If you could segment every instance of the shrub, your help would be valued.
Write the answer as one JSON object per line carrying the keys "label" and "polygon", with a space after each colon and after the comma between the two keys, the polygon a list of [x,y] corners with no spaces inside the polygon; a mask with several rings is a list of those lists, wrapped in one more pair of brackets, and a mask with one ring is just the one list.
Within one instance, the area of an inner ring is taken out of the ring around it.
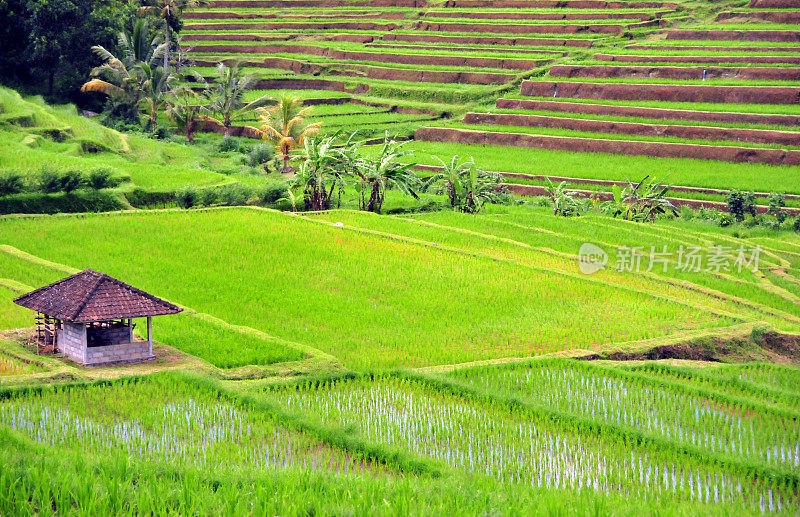
{"label": "shrub", "polygon": [[170,128],[162,125],[157,127],[154,132],[150,133],[151,138],[155,139],[159,139],[161,140],[169,138],[173,134]]}
{"label": "shrub", "polygon": [[96,212],[119,210],[124,207],[118,195],[109,192],[87,191],[80,191],[67,195],[62,193],[54,194],[31,193],[21,194],[0,198],[0,214],[21,213],[40,214]]}
{"label": "shrub", "polygon": [[756,205],[755,196],[753,192],[743,193],[738,190],[732,190],[727,196],[726,200],[728,211],[735,220],[739,222],[743,221],[747,214],[754,216],[756,215]]}
{"label": "shrub", "polygon": [[23,176],[19,173],[15,171],[11,171],[4,174],[0,175],[0,196],[5,196],[19,193],[23,191],[24,187],[24,183]]}
{"label": "shrub", "polygon": [[247,154],[247,164],[254,167],[262,166],[270,161],[275,155],[275,150],[273,146],[263,143],[261,143],[254,146]]}
{"label": "shrub", "polygon": [[286,197],[287,195],[288,188],[286,184],[282,182],[270,182],[262,186],[258,194],[259,201],[265,204],[270,204],[275,203],[279,200]]}
{"label": "shrub", "polygon": [[726,227],[732,225],[734,222],[734,218],[728,213],[722,213],[719,217],[717,221],[717,224],[721,227]]}
{"label": "shrub", "polygon": [[78,190],[82,186],[83,186],[86,180],[81,172],[73,170],[69,170],[61,174],[59,181],[59,186],[61,191],[68,193]]}
{"label": "shrub", "polygon": [[243,145],[238,139],[233,137],[231,137],[222,139],[217,145],[217,150],[220,152],[238,152],[246,150],[246,146]]}
{"label": "shrub", "polygon": [[794,220],[793,226],[792,227],[795,232],[800,233],[800,215],[798,215]]}
{"label": "shrub", "polygon": [[119,185],[120,180],[113,176],[113,169],[103,167],[99,167],[92,170],[89,174],[86,180],[86,184],[92,189],[97,190],[108,188],[113,188]]}
{"label": "shrub", "polygon": [[60,179],[60,175],[55,171],[48,169],[44,169],[39,172],[37,176],[37,186],[39,191],[43,193],[55,193],[61,191]]}
{"label": "shrub", "polygon": [[218,199],[218,192],[212,188],[208,188],[203,190],[198,193],[198,204],[205,206],[210,206],[216,203]]}
{"label": "shrub", "polygon": [[785,206],[785,197],[781,194],[771,193],[768,198],[769,209],[768,210],[768,214],[775,217],[779,225],[784,222],[788,216],[788,213],[783,209]]}
{"label": "shrub", "polygon": [[245,205],[250,197],[250,191],[246,187],[239,183],[231,183],[233,184],[224,185],[221,189],[219,195],[219,202],[224,205],[232,206]]}
{"label": "shrub", "polygon": [[187,209],[195,206],[198,202],[199,198],[197,189],[193,186],[187,186],[181,189],[180,189],[175,192],[175,200],[179,207]]}

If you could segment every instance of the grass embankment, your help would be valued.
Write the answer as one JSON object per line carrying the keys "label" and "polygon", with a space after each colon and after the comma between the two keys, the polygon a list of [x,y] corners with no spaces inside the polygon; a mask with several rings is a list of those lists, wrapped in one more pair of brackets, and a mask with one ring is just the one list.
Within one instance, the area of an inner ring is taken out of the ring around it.
{"label": "grass embankment", "polygon": [[[10,219],[0,223],[0,240],[38,256],[79,267],[90,266],[195,310],[211,314],[232,324],[249,326],[286,340],[305,344],[332,354],[347,366],[424,366],[592,347],[607,343],[641,340],[687,330],[731,325],[735,318],[676,304],[651,304],[654,295],[594,282],[575,273],[553,276],[551,272],[473,256],[324,225],[276,213],[247,210],[101,216],[88,218]],[[115,234],[100,245],[83,246],[74,235],[106,235]],[[208,351],[209,356],[225,356],[225,347]],[[146,255],[136,251],[142,248],[150,249]],[[341,286],[350,286],[345,296]]]}

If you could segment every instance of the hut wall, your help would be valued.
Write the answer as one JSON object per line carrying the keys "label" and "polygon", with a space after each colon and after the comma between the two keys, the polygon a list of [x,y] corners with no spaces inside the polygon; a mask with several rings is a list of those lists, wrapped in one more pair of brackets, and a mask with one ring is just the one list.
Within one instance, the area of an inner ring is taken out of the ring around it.
{"label": "hut wall", "polygon": [[86,337],[86,326],[65,321],[62,329],[58,331],[57,347],[60,352],[77,362],[85,363],[87,350]]}
{"label": "hut wall", "polygon": [[135,342],[113,345],[92,347],[86,349],[86,356],[83,362],[86,365],[98,365],[112,363],[132,362],[153,359],[149,344],[147,341],[135,341]]}

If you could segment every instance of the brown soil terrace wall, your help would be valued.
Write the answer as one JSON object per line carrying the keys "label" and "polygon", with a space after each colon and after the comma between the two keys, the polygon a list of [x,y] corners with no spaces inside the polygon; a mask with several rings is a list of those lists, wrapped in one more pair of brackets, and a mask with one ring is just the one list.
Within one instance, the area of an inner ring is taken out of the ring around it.
{"label": "brown soil terrace wall", "polygon": [[759,80],[775,80],[796,81],[800,80],[800,68],[758,67],[694,67],[662,66],[620,66],[602,65],[592,66],[570,65],[557,65],[550,68],[549,75],[553,77],[563,77],[572,78],[576,77],[597,78],[660,78],[685,80],[720,79]]}
{"label": "brown soil terrace wall", "polygon": [[384,41],[422,42],[446,44],[449,43],[460,44],[493,45],[520,46],[559,46],[589,48],[594,44],[591,40],[551,39],[496,37],[477,37],[455,36],[428,35],[422,34],[400,34],[389,33],[380,37]]}
{"label": "brown soil terrace wall", "polygon": [[448,23],[418,22],[414,27],[418,30],[440,32],[463,32],[521,34],[612,34],[617,35],[622,33],[626,28],[643,27],[657,25],[661,21],[656,20],[626,25],[602,24],[573,25],[559,24],[546,25],[520,24]]}
{"label": "brown soil terrace wall", "polygon": [[800,0],[752,0],[749,6],[751,8],[796,8],[800,9]]}
{"label": "brown soil terrace wall", "polygon": [[419,13],[422,15],[433,18],[460,18],[526,20],[600,20],[623,19],[636,19],[640,21],[644,21],[660,17],[671,11],[664,11],[653,13],[621,13],[609,12],[605,13],[601,12],[587,13],[538,13],[516,12],[449,12],[443,11],[441,12],[435,12]]}
{"label": "brown soil terrace wall", "polygon": [[[691,50],[695,48],[699,50],[719,52],[729,52],[733,50],[731,47],[719,46],[710,46],[704,45],[700,47],[691,47],[675,45],[665,45],[661,46],[645,45],[629,45],[624,48],[628,49],[637,50],[658,51],[671,50],[669,51],[680,50]],[[785,52],[800,52],[800,47],[756,47],[736,46],[735,51],[740,52],[760,52],[764,53]]]}
{"label": "brown soil terrace wall", "polygon": [[800,104],[800,87],[764,86],[720,86],[599,83],[528,81],[523,81],[521,88],[522,95],[541,97],[629,100],[655,100],[675,102],[688,102],[754,104]]}
{"label": "brown soil terrace wall", "polygon": [[739,19],[753,19],[777,23],[800,23],[800,12],[785,12],[763,11],[752,11],[750,12],[725,12],[719,13],[716,19],[717,22],[722,22]]}
{"label": "brown soil terrace wall", "polygon": [[[425,71],[412,69],[390,68],[353,64],[338,64],[334,63],[323,66],[284,58],[266,58],[262,61],[254,62],[244,62],[243,66],[280,69],[292,71],[296,74],[314,74],[324,71],[329,75],[355,75],[372,79],[419,82],[450,83],[473,84],[482,85],[503,84],[513,80],[515,76],[511,74],[480,72],[438,71]],[[217,61],[206,61],[196,60],[196,66],[216,66]]]}
{"label": "brown soil terrace wall", "polygon": [[671,30],[667,32],[666,40],[705,40],[748,41],[791,42],[796,42],[800,41],[800,31],[782,31],[760,30]]}
{"label": "brown soil terrace wall", "polygon": [[497,108],[538,110],[616,116],[625,116],[642,117],[658,119],[667,119],[740,124],[760,124],[792,127],[800,125],[800,116],[723,112],[711,112],[612,105],[575,103],[518,99],[498,99],[496,104]]}
{"label": "brown soil terrace wall", "polygon": [[400,28],[400,25],[393,23],[351,22],[332,22],[287,22],[265,23],[189,23],[185,25],[185,30],[213,30],[221,28],[225,30],[255,30],[260,31],[289,29],[300,30],[304,29],[311,30],[352,30],[375,31],[390,31]]}
{"label": "brown soil terrace wall", "polygon": [[[628,2],[597,0],[449,0],[437,7],[448,8],[552,8],[603,9],[675,9],[678,4],[667,2]],[[211,3],[211,8],[282,8],[305,7],[333,8],[338,7],[399,7],[430,8],[430,4],[425,0],[357,0],[353,1],[331,0],[216,0]]]}
{"label": "brown soil terrace wall", "polygon": [[463,121],[470,124],[484,124],[529,127],[558,128],[579,131],[633,135],[670,137],[719,141],[735,141],[793,146],[800,146],[800,132],[794,132],[699,126],[669,125],[566,118],[535,115],[512,114],[467,113]]}
{"label": "brown soil terrace wall", "polygon": [[[446,51],[469,52],[506,53],[511,52],[506,49],[490,47],[460,47],[448,46],[444,48],[435,46],[408,45],[396,44],[369,43],[364,46],[377,49],[418,50],[437,51],[446,50]],[[522,49],[517,48],[512,51],[515,54],[529,54],[534,55],[538,54],[552,56],[550,55],[566,56],[568,52],[544,50]]]}
{"label": "brown soil terrace wall", "polygon": [[491,68],[515,70],[524,70],[534,68],[545,63],[547,59],[534,60],[437,55],[405,54],[391,54],[375,52],[344,51],[330,48],[304,45],[204,45],[193,48],[193,52],[224,53],[261,53],[274,54],[278,53],[322,56],[332,59],[340,59],[414,65],[457,66],[481,68]]}
{"label": "brown soil terrace wall", "polygon": [[690,144],[597,139],[494,132],[438,127],[422,127],[415,132],[415,140],[481,145],[525,147],[574,152],[585,152],[675,158],[685,158],[735,162],[763,163],[773,165],[800,165],[800,151],[772,149],[758,149],[737,147]]}
{"label": "brown soil terrace wall", "polygon": [[341,14],[304,14],[282,13],[280,15],[269,13],[244,13],[212,11],[203,11],[201,12],[187,12],[183,15],[184,19],[201,20],[253,19],[260,19],[264,20],[271,19],[286,19],[293,20],[316,19],[337,19],[346,18],[351,19],[355,18],[374,19],[405,19],[404,13],[400,12],[348,12],[345,17]]}
{"label": "brown soil terrace wall", "polygon": [[658,62],[669,63],[706,63],[710,64],[733,63],[774,64],[800,64],[800,56],[723,56],[664,56],[642,55],[619,55],[597,54],[593,57],[597,60],[613,62],[648,63]]}

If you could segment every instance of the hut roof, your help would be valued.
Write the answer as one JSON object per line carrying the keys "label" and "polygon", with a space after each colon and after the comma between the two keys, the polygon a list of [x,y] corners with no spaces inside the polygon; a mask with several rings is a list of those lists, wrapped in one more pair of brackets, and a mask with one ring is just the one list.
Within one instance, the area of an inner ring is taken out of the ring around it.
{"label": "hut roof", "polygon": [[182,311],[183,309],[105,274],[89,269],[85,270],[16,298],[14,303],[58,319],[80,323],[118,319],[174,314]]}

